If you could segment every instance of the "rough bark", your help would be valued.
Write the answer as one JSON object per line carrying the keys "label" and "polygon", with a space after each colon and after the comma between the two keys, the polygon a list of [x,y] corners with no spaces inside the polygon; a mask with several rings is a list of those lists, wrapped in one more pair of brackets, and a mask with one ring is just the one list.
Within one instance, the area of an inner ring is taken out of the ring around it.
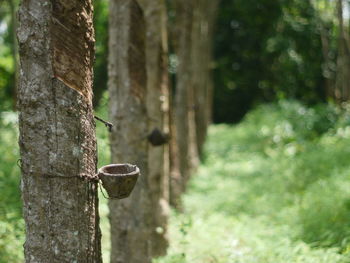
{"label": "rough bark", "polygon": [[122,200],[110,200],[109,204],[110,212],[111,236],[111,263],[144,263],[151,262],[151,242],[152,222],[151,195],[149,186],[148,163],[148,143],[146,139],[148,128],[146,105],[146,89],[145,48],[145,24],[142,11],[135,0],[110,0],[109,34],[109,79],[108,83],[110,98],[110,119],[114,124],[111,135],[111,144],[112,162],[117,163],[129,162],[140,167],[141,175],[130,197]]}
{"label": "rough bark", "polygon": [[[20,48],[21,73],[19,91],[19,117],[20,135],[19,142],[21,154],[22,179],[21,184],[23,203],[23,210],[26,227],[26,239],[24,250],[26,262],[101,262],[100,237],[98,209],[97,184],[95,180],[96,166],[96,140],[91,98],[92,88],[92,66],[94,54],[94,35],[92,21],[92,1],[69,1],[23,0],[19,11],[20,27],[18,33]],[[69,80],[71,72],[78,76],[80,83],[76,86]]]}
{"label": "rough bark", "polygon": [[[166,39],[162,34],[166,34],[166,27],[163,26],[166,13],[164,0],[138,0],[144,12],[146,24],[146,60],[147,82],[147,100],[146,98],[149,133],[156,128],[165,132],[167,119],[165,119],[165,112],[168,108],[167,53]],[[149,169],[148,173],[151,198],[152,204],[150,208],[152,212],[152,256],[156,257],[165,255],[168,246],[167,225],[169,211],[168,202],[169,198],[168,194],[169,166],[168,157],[168,145],[154,146],[150,144],[148,150],[148,155]]]}

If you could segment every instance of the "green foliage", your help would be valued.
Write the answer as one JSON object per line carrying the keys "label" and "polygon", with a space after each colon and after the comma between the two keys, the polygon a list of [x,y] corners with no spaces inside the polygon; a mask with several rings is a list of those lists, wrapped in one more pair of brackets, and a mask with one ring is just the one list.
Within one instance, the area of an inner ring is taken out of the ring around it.
{"label": "green foliage", "polygon": [[18,133],[17,132],[18,127],[17,122],[17,114],[10,112],[2,112],[0,115],[0,129],[1,133],[0,140],[0,190],[0,263],[15,262],[23,262],[22,247],[24,240],[24,222],[22,218],[22,210],[20,196],[20,170],[17,164],[19,157],[17,142]]}
{"label": "green foliage", "polygon": [[[264,105],[260,106],[248,114],[242,123],[236,126],[218,125],[211,127],[206,149],[205,161],[191,181],[189,191],[184,197],[185,213],[172,216],[170,227],[171,245],[168,256],[156,261],[157,263],[184,262],[203,263],[207,262],[266,263],[300,263],[343,263],[350,262],[350,204],[350,183],[349,179],[350,167],[350,129],[343,120],[348,118],[348,112],[331,105],[319,105],[313,108],[308,108],[297,102],[283,101],[276,104]],[[186,235],[182,234],[183,223],[190,219],[191,223],[186,230]],[[186,240],[186,245],[181,244]]]}
{"label": "green foliage", "polygon": [[108,0],[99,0],[94,2],[94,21],[95,37],[96,41],[95,46],[95,57],[96,57],[94,65],[94,88],[93,86],[94,96],[93,101],[95,106],[99,105],[100,100],[103,96],[103,92],[107,89],[108,71],[107,69],[108,43]]}
{"label": "green foliage", "polygon": [[[0,111],[9,110],[13,108],[14,86],[14,82],[15,74],[14,70],[13,49],[13,26],[11,22],[11,9],[8,1],[4,1],[1,3],[0,16],[0,102]],[[16,7],[18,5],[17,1],[13,1]]]}
{"label": "green foliage", "polygon": [[310,1],[300,0],[285,1],[281,0],[267,0],[259,1],[236,0],[232,1],[221,1],[217,21],[214,45],[216,64],[214,79],[215,83],[214,98],[214,122],[237,122],[255,105],[259,103],[284,98],[300,99],[308,103],[315,103],[324,101],[326,97],[322,73],[323,55],[318,21],[319,14]]}

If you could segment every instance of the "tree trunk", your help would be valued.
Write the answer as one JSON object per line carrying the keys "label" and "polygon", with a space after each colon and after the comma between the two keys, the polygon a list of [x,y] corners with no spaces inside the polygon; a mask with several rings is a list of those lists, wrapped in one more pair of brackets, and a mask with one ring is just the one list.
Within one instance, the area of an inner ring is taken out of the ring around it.
{"label": "tree trunk", "polygon": [[[170,176],[169,185],[169,201],[170,205],[178,210],[182,210],[181,197],[183,190],[183,182],[180,170],[180,165],[178,143],[178,137],[176,129],[176,118],[174,97],[173,86],[175,86],[175,78],[171,79],[170,78],[168,83],[169,87],[169,109],[168,113],[169,125],[169,135],[170,133],[169,150]],[[178,49],[178,31],[179,29],[174,22],[174,21],[167,20],[166,28],[167,26],[169,48],[172,52],[169,51],[169,53],[175,53]],[[168,1],[167,4],[168,13],[176,11],[177,1]],[[173,77],[175,76],[175,72],[171,72],[174,74]]]}
{"label": "tree trunk", "polygon": [[193,11],[193,5],[191,1],[183,0],[178,0],[176,3],[176,23],[178,42],[176,45],[176,50],[178,61],[178,66],[176,76],[177,84],[176,82],[175,105],[175,119],[177,139],[179,155],[179,161],[182,180],[182,191],[186,189],[186,184],[189,179],[191,172],[193,163],[196,158],[193,154],[195,153],[192,140],[195,133],[195,124],[189,122],[194,121],[194,113],[193,88],[191,79],[192,75],[191,64],[191,40]]}
{"label": "tree trunk", "polygon": [[92,67],[94,55],[94,34],[92,22],[92,1],[69,1],[23,0],[19,11],[20,25],[18,36],[20,48],[21,73],[19,91],[19,117],[20,135],[19,142],[21,154],[23,211],[26,227],[26,240],[24,248],[26,262],[101,262],[100,239],[96,174],[96,143],[92,104]]}
{"label": "tree trunk", "polygon": [[[164,133],[168,135],[169,139],[168,143],[164,145],[164,156],[163,154],[164,162],[163,171],[164,175],[162,183],[163,192],[164,200],[166,203],[162,205],[164,213],[166,217],[163,221],[165,226],[165,234],[167,239],[167,229],[169,212],[170,198],[170,142],[171,138],[170,129],[170,110],[171,106],[170,101],[170,85],[168,67],[169,62],[168,58],[169,54],[168,45],[168,35],[167,26],[168,22],[167,9],[165,1],[161,0],[161,15],[160,19],[161,29],[161,85],[162,96],[161,99],[162,103],[161,110],[163,113],[163,129]],[[163,253],[166,254],[166,248]],[[167,245],[168,248],[168,242]]]}
{"label": "tree trunk", "polygon": [[[149,123],[149,134],[155,129],[160,129],[163,133],[166,123],[164,107],[168,107],[167,58],[167,48],[166,43],[163,43],[164,39],[163,34],[166,34],[166,28],[163,21],[166,13],[164,0],[138,0],[144,12],[146,24],[146,60],[147,82],[147,111]],[[167,189],[169,177],[168,168],[169,162],[165,159],[169,159],[167,143],[160,146],[153,146],[150,144],[148,150],[148,156],[149,168],[148,174],[151,197],[152,204],[150,208],[152,211],[152,256],[156,257],[166,254],[166,250],[168,246],[167,229],[167,225],[169,210],[168,204],[169,198]]]}
{"label": "tree trunk", "polygon": [[335,99],[335,73],[333,64],[335,64],[333,57],[331,53],[332,47],[331,49],[332,44],[331,42],[334,28],[334,24],[333,20],[329,21],[323,19],[321,14],[323,9],[326,10],[331,10],[333,5],[330,1],[327,0],[323,1],[310,1],[310,3],[314,5],[316,13],[315,18],[319,28],[321,45],[322,45],[322,52],[323,58],[322,69],[322,73],[324,78],[323,89],[325,99]]}
{"label": "tree trunk", "polygon": [[144,263],[151,262],[151,240],[152,222],[151,193],[149,185],[148,164],[148,143],[146,139],[148,132],[148,127],[146,107],[146,87],[145,50],[145,24],[142,11],[135,0],[110,0],[109,38],[109,79],[108,83],[110,96],[110,107],[109,112],[111,121],[114,125],[111,135],[111,147],[112,163],[122,163],[126,162],[135,164],[141,169],[141,175],[130,197],[122,200],[110,200],[109,204],[110,212],[111,236],[111,263]]}
{"label": "tree trunk", "polygon": [[207,126],[211,124],[213,120],[213,100],[214,86],[213,77],[214,63],[215,65],[213,54],[213,42],[216,24],[216,20],[218,13],[219,3],[220,5],[221,0],[212,0],[214,1],[207,0],[208,8],[207,7],[208,17],[208,39],[212,40],[208,42],[207,53],[210,57],[207,69],[209,72],[208,77],[209,75],[207,86],[207,105],[206,109],[207,113],[206,112],[207,117],[206,122],[207,120]]}
{"label": "tree trunk", "polygon": [[320,35],[322,47],[323,59],[324,61],[322,67],[324,79],[324,89],[325,97],[328,99],[332,98],[333,100],[335,95],[334,86],[334,76],[333,72],[331,68],[332,59],[330,56],[330,34],[328,29],[327,31],[326,25],[319,18],[320,31]]}
{"label": "tree trunk", "polygon": [[218,0],[196,0],[196,7],[194,11],[192,39],[192,59],[193,81],[195,105],[196,137],[199,156],[200,154],[201,156],[207,132],[207,127],[211,120],[212,92],[212,78],[211,74],[212,56],[212,40],[214,24],[218,2]]}
{"label": "tree trunk", "polygon": [[178,210],[182,210],[181,195],[183,191],[182,180],[180,169],[178,143],[178,137],[176,131],[175,116],[173,108],[173,97],[171,92],[169,92],[169,110],[168,114],[169,122],[169,132],[170,136],[169,147],[169,157],[170,169],[169,192],[169,201],[170,205]]}
{"label": "tree trunk", "polygon": [[350,92],[349,89],[349,84],[350,78],[349,80],[350,62],[350,54],[349,43],[346,30],[344,26],[343,11],[343,0],[337,0],[337,12],[339,27],[338,46],[337,67],[335,87],[335,97],[338,102],[343,102],[348,100]]}

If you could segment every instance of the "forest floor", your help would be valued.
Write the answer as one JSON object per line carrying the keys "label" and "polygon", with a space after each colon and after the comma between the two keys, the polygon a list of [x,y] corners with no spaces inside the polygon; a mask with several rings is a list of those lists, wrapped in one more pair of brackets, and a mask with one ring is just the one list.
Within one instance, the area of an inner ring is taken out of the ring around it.
{"label": "forest floor", "polygon": [[185,213],[173,212],[170,219],[170,248],[166,257],[156,260],[157,263],[323,263],[341,263],[350,262],[350,225],[350,131],[347,127],[350,115],[328,106],[311,109],[294,102],[282,102],[278,104],[262,106],[253,111],[237,126],[215,125],[210,128],[204,159],[197,172],[192,178],[188,191],[183,198]]}
{"label": "forest floor", "polygon": [[[260,106],[249,113],[242,122],[236,125],[211,125],[202,162],[196,173],[192,177],[187,192],[183,197],[184,213],[171,212],[169,229],[170,245],[167,256],[153,261],[158,263],[350,263],[350,106],[340,109],[330,105],[322,105],[310,108],[295,102],[283,102]],[[0,263],[15,262],[23,262],[24,223],[22,218],[19,185],[19,168],[16,164],[18,158],[17,135],[17,117],[15,113],[7,112],[0,115],[0,190]],[[101,194],[100,199],[101,229],[104,236],[102,242],[104,262],[109,262],[109,234],[107,201]],[[97,122],[97,129],[99,153],[99,167],[109,162],[108,130],[101,124]],[[99,117],[107,119],[105,106],[96,113]]]}

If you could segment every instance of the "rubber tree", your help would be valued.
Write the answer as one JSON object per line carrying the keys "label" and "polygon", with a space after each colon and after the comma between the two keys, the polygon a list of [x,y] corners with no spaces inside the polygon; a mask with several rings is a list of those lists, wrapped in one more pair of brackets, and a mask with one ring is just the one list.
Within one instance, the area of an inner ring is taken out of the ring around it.
{"label": "rubber tree", "polygon": [[207,132],[207,128],[211,121],[211,115],[213,86],[211,73],[212,69],[212,39],[217,8],[219,1],[199,0],[190,1],[180,0],[169,2],[169,7],[175,15],[170,23],[170,40],[175,54],[177,65],[176,69],[175,94],[175,105],[174,124],[171,128],[172,137],[176,140],[176,146],[170,143],[171,165],[170,203],[181,210],[181,193],[185,191],[188,180],[197,167],[199,162],[198,158],[202,151]]}
{"label": "rubber tree", "polygon": [[175,109],[175,121],[178,150],[180,154],[179,157],[179,164],[181,176],[181,181],[182,192],[185,191],[187,181],[189,180],[191,172],[196,164],[197,156],[196,152],[197,146],[193,146],[196,142],[195,132],[194,111],[194,92],[192,82],[192,69],[191,64],[192,50],[191,46],[192,34],[193,12],[194,5],[192,1],[180,0],[175,1],[175,9],[176,13],[175,24],[177,38],[175,46],[175,51],[178,63],[176,75]]}
{"label": "rubber tree", "polygon": [[167,118],[169,120],[168,127],[170,136],[169,145],[169,204],[177,210],[182,210],[181,195],[183,191],[183,178],[180,170],[180,160],[177,130],[176,125],[177,123],[175,107],[175,97],[174,90],[176,86],[176,80],[177,62],[176,51],[178,51],[178,32],[179,28],[176,26],[175,21],[176,16],[174,16],[177,6],[177,1],[168,1],[166,6],[167,10],[167,14],[173,14],[168,17],[165,25],[167,28],[167,34],[166,38],[168,41],[167,45],[169,54],[166,58],[170,58],[167,64],[169,69],[168,88],[168,100],[169,104]]}
{"label": "rubber tree", "polygon": [[335,99],[340,102],[348,101],[350,94],[349,80],[350,66],[350,45],[349,34],[344,22],[344,0],[337,0],[337,4],[336,6],[337,10],[338,30],[338,47],[337,62],[336,60],[337,67],[335,85]]}
{"label": "rubber tree", "polygon": [[24,246],[25,262],[101,262],[100,238],[96,173],[96,150],[95,127],[92,106],[92,67],[94,56],[94,32],[92,22],[93,10],[91,0],[80,1],[76,0],[67,1],[61,0],[50,1],[44,0],[22,0],[18,15],[20,24],[18,35],[21,69],[19,91],[19,121],[20,135],[19,139],[22,175],[21,184],[24,217],[26,230],[26,240]]}
{"label": "rubber tree", "polygon": [[129,163],[136,164],[140,169],[141,175],[132,193],[127,199],[109,201],[111,233],[111,263],[123,263],[127,262],[140,263],[151,262],[151,255],[152,251],[151,242],[152,223],[151,192],[149,184],[148,147],[147,135],[148,131],[147,109],[146,102],[147,80],[145,58],[145,23],[142,9],[135,0],[111,0],[109,8],[110,12],[109,21],[109,40],[108,85],[110,97],[109,110],[110,119],[114,125],[110,137],[112,163]]}
{"label": "rubber tree", "polygon": [[211,115],[213,87],[212,76],[211,72],[213,63],[212,52],[212,42],[214,30],[214,26],[219,0],[194,0],[195,6],[193,12],[192,35],[192,80],[194,92],[195,115],[197,147],[199,155],[201,155],[207,132],[207,128],[211,121]]}
{"label": "rubber tree", "polygon": [[[169,107],[168,76],[167,61],[167,44],[166,21],[166,9],[164,0],[138,0],[139,3],[143,10],[146,24],[146,40],[145,44],[146,50],[147,93],[146,99],[149,133],[159,130],[161,132],[159,136],[169,133],[168,128],[169,119],[167,118]],[[167,230],[167,226],[169,211],[169,148],[165,139],[163,144],[159,145],[149,144],[148,153],[149,170],[148,174],[150,191],[152,215],[152,256],[158,256],[165,255],[168,245]]]}

